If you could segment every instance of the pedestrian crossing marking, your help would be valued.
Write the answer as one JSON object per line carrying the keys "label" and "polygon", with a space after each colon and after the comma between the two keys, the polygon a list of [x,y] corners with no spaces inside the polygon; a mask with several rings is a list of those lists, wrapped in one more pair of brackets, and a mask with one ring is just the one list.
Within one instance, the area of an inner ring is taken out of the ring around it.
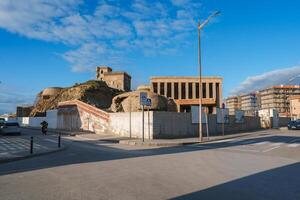
{"label": "pedestrian crossing marking", "polygon": [[280,146],[284,144],[283,142],[276,142],[269,145],[273,146]]}
{"label": "pedestrian crossing marking", "polygon": [[300,146],[300,143],[292,143],[294,144],[289,144],[286,146],[294,148]]}

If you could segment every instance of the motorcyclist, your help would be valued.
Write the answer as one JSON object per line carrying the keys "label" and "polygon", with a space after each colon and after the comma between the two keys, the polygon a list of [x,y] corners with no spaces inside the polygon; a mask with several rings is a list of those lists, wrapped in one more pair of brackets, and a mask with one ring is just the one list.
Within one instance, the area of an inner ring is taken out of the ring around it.
{"label": "motorcyclist", "polygon": [[46,135],[47,133],[48,123],[45,121],[43,121],[39,124],[41,125],[41,129],[42,133]]}

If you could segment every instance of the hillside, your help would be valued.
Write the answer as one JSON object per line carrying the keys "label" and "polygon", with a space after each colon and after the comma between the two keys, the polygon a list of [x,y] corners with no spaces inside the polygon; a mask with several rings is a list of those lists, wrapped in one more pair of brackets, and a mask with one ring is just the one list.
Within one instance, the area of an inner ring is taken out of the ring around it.
{"label": "hillside", "polygon": [[58,103],[64,101],[77,99],[101,109],[108,109],[111,105],[113,97],[117,95],[122,93],[122,91],[108,87],[106,83],[102,81],[91,80],[84,83],[79,84],[75,84],[74,86],[66,88],[62,88],[57,94],[45,97],[41,91],[37,96],[37,99],[34,108],[30,114],[30,116],[43,116],[47,110],[57,108]]}

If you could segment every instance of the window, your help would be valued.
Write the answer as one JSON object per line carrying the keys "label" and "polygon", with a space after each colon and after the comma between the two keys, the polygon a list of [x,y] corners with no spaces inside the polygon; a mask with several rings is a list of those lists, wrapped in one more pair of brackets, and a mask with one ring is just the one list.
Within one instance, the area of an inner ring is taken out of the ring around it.
{"label": "window", "polygon": [[213,83],[209,83],[209,98],[213,98]]}
{"label": "window", "polygon": [[219,85],[221,84],[217,83],[216,84],[216,101],[217,105],[220,105],[219,97],[220,99],[219,88],[220,86]]}
{"label": "window", "polygon": [[174,83],[174,99],[178,99],[178,83]]}
{"label": "window", "polygon": [[188,99],[192,99],[193,97],[193,83],[188,83],[188,88],[189,88],[188,92],[189,90],[188,95]]}
{"label": "window", "polygon": [[161,84],[160,82],[160,95],[164,95],[165,90],[164,85],[166,85],[162,82]]}
{"label": "window", "polygon": [[181,83],[181,97],[182,99],[186,99],[186,83]]}
{"label": "window", "polygon": [[206,98],[206,83],[202,83],[202,97],[205,98]]}
{"label": "window", "polygon": [[171,97],[171,91],[172,89],[171,84],[169,81],[167,84],[167,97]]}
{"label": "window", "polygon": [[196,97],[197,99],[200,98],[199,95],[199,83],[196,83]]}
{"label": "window", "polygon": [[154,83],[152,84],[153,88],[153,92],[155,93],[159,92],[157,90],[157,83]]}

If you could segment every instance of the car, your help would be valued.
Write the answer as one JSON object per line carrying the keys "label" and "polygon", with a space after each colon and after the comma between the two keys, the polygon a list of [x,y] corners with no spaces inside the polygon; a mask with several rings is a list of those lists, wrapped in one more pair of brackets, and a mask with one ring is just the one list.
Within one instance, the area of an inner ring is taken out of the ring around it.
{"label": "car", "polygon": [[4,125],[5,121],[5,118],[0,118],[0,127]]}
{"label": "car", "polygon": [[296,119],[298,120],[293,120],[288,123],[288,129],[299,129],[300,131],[300,119]]}
{"label": "car", "polygon": [[1,125],[0,129],[0,133],[3,135],[8,135],[21,134],[21,130],[19,125],[18,122],[5,122],[5,123]]}

